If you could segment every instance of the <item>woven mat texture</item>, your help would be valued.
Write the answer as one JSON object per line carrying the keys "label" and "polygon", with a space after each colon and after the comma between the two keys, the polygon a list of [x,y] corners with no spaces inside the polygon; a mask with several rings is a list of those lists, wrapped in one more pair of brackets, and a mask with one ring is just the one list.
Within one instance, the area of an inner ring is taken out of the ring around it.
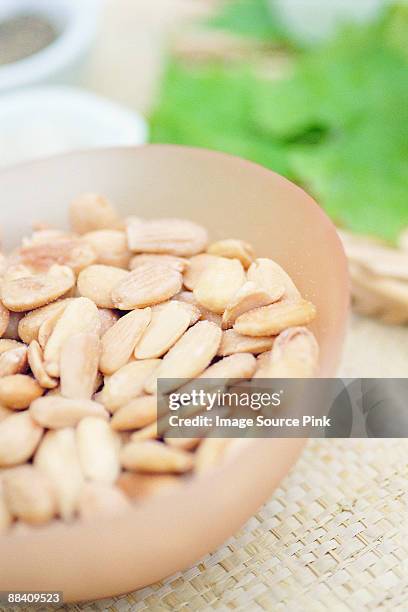
{"label": "woven mat texture", "polygon": [[408,440],[317,440],[310,441],[301,459],[270,500],[241,530],[218,550],[207,556],[194,567],[167,580],[126,596],[82,605],[67,605],[60,609],[72,611],[187,611],[226,610],[251,611],[266,610],[305,611],[392,610],[408,610]]}

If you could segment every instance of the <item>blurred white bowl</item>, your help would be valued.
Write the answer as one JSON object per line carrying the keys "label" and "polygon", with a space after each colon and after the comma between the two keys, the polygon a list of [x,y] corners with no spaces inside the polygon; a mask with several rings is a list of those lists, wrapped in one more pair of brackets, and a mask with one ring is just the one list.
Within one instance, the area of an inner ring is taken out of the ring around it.
{"label": "blurred white bowl", "polygon": [[32,84],[55,82],[70,82],[74,80],[95,36],[98,14],[105,0],[0,0],[0,21],[10,18],[17,15],[30,13],[46,17],[55,27],[58,33],[56,40],[39,52],[14,63],[6,64],[0,67],[0,92]]}
{"label": "blurred white bowl", "polygon": [[0,166],[52,155],[68,151],[99,147],[138,145],[146,142],[148,130],[147,125],[142,116],[106,99],[79,89],[69,87],[49,86],[18,91],[0,97]]}

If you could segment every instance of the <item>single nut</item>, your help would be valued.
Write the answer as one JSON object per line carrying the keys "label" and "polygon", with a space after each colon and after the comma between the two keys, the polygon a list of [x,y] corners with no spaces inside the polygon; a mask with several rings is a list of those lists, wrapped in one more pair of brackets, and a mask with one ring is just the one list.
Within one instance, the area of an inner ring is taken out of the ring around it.
{"label": "single nut", "polygon": [[30,407],[30,413],[35,422],[48,429],[58,429],[68,427],[75,427],[83,418],[90,417],[100,418],[104,420],[109,420],[109,414],[102,405],[94,401],[83,399],[69,399],[56,395],[41,397],[33,402]]}
{"label": "single nut", "polygon": [[190,379],[202,373],[217,353],[221,339],[222,332],[216,325],[207,321],[201,321],[189,329],[176,343],[165,356],[153,376],[147,382],[144,389],[149,393],[154,393],[156,390],[158,378],[173,379],[173,382],[167,381],[165,386],[170,390],[173,383],[177,385],[177,379]]}
{"label": "single nut", "polygon": [[222,328],[225,329],[232,327],[236,319],[242,314],[250,310],[260,307],[268,305],[277,301],[283,296],[286,288],[282,285],[276,285],[272,293],[272,286],[270,291],[257,286],[254,282],[248,281],[239,289],[233,298],[229,303],[226,308],[222,318]]}
{"label": "single nut", "polygon": [[0,422],[0,467],[10,467],[27,461],[31,458],[41,439],[43,432],[43,428],[36,424],[27,410],[19,413],[15,413]]}
{"label": "single nut", "polygon": [[72,520],[77,509],[84,481],[79,461],[76,443],[75,431],[69,428],[47,432],[42,441],[34,457],[34,466],[47,476],[53,488],[57,504],[58,512],[62,519],[66,521]]}
{"label": "single nut", "polygon": [[191,313],[189,313],[182,303],[175,301],[165,303],[159,310],[153,310],[151,321],[141,338],[136,345],[135,354],[136,359],[144,359],[161,357],[168,351],[190,326],[191,318]]}
{"label": "single nut", "polygon": [[35,309],[53,302],[66,293],[75,285],[75,277],[71,269],[65,266],[52,266],[46,274],[38,274],[6,281],[2,284],[2,300],[5,306],[10,310],[14,312],[23,312]]}
{"label": "single nut", "polygon": [[52,266],[56,264],[69,267],[77,274],[83,269],[95,263],[97,259],[97,255],[91,246],[78,238],[62,239],[60,239],[38,244],[34,244],[22,247],[19,252],[22,263],[34,272],[42,272],[46,271]]}
{"label": "single nut", "polygon": [[245,335],[256,336],[275,335],[289,327],[309,324],[316,317],[316,309],[313,304],[302,299],[297,301],[291,302],[287,301],[279,302],[250,311],[238,317],[234,325],[234,330]]}
{"label": "single nut", "polygon": [[37,469],[31,465],[24,465],[9,470],[4,473],[3,478],[4,499],[9,511],[12,516],[29,524],[38,525],[46,523],[53,519],[56,513],[56,502],[51,484],[46,476]]}
{"label": "single nut", "polygon": [[65,398],[90,400],[94,392],[98,372],[101,349],[101,343],[98,335],[91,333],[74,334],[64,342],[61,350],[60,365],[60,377],[61,393]]}
{"label": "single nut", "polygon": [[176,219],[161,219],[148,221],[144,221],[134,217],[130,217],[127,221],[127,232],[129,248],[134,252],[148,253],[167,254],[179,256],[191,256],[204,251],[208,241],[207,231],[204,228],[188,220]]}
{"label": "single nut", "polygon": [[112,430],[107,422],[94,417],[86,417],[80,421],[76,433],[79,457],[83,473],[86,479],[108,484],[113,484],[118,478],[120,471],[119,453],[120,447],[120,438],[117,433]]}
{"label": "single nut", "polygon": [[280,265],[268,258],[257,258],[251,265],[248,270],[247,276],[249,281],[253,281],[257,285],[273,293],[276,286],[281,286],[282,284],[285,288],[284,298],[297,300],[301,297],[299,292],[291,278],[283,269]]}
{"label": "single nut", "polygon": [[166,301],[180,291],[182,286],[182,277],[180,273],[172,268],[162,264],[156,263],[146,263],[139,266],[127,275],[112,291],[111,295],[114,306],[121,310],[129,310],[140,307],[144,307]]}
{"label": "single nut", "polygon": [[245,273],[241,263],[237,259],[218,258],[203,271],[199,278],[196,286],[194,290],[194,296],[200,304],[209,310],[218,314],[222,314],[237,292],[245,282]]}
{"label": "single nut", "polygon": [[184,285],[191,291],[194,290],[201,275],[205,269],[215,261],[218,259],[214,256],[207,253],[202,253],[192,257],[188,260],[189,264],[185,272],[184,271],[183,281]]}
{"label": "single nut", "polygon": [[175,270],[183,274],[189,266],[189,260],[182,257],[178,257],[173,255],[147,254],[141,254],[139,255],[135,255],[131,260],[129,265],[129,269],[133,270],[143,264],[148,263],[158,263],[170,267]]}
{"label": "single nut", "polygon": [[97,263],[103,265],[127,269],[129,265],[131,254],[128,248],[126,233],[123,231],[109,230],[100,230],[87,233],[82,236],[82,240],[91,246],[97,257]]}
{"label": "single nut", "polygon": [[24,343],[29,344],[34,340],[38,340],[39,331],[43,323],[50,318],[54,320],[55,322],[64,311],[72,300],[72,298],[62,299],[28,313],[19,321],[18,328],[18,335]]}
{"label": "single nut", "polygon": [[245,269],[249,268],[255,257],[253,248],[250,244],[238,239],[224,239],[210,244],[207,250],[207,253],[218,256],[234,259],[238,259],[242,264]]}
{"label": "single nut", "polygon": [[73,231],[79,234],[86,234],[93,231],[108,229],[119,229],[121,224],[117,212],[110,202],[98,194],[84,194],[73,201],[70,206],[70,221]]}
{"label": "single nut", "polygon": [[160,442],[148,440],[140,442],[131,442],[123,447],[120,455],[122,466],[127,469],[145,473],[183,473],[191,470],[194,462],[191,454],[181,450],[171,448]]}
{"label": "single nut", "polygon": [[106,332],[101,341],[102,347],[100,362],[100,370],[105,374],[112,374],[128,363],[137,343],[142,336],[150,322],[151,318],[151,308],[137,309],[127,314],[121,318]]}
{"label": "single nut", "polygon": [[84,270],[79,274],[77,286],[79,294],[92,300],[99,308],[114,308],[114,304],[111,296],[113,289],[128,277],[129,273],[125,270],[116,267],[104,265],[92,265]]}
{"label": "single nut", "polygon": [[268,351],[272,348],[275,338],[270,336],[256,337],[245,336],[238,333],[233,329],[228,330],[223,332],[220,346],[217,354],[220,356],[227,356],[236,353],[250,353],[257,354]]}
{"label": "single nut", "polygon": [[45,367],[42,348],[36,340],[33,340],[30,344],[28,350],[28,363],[33,374],[40,386],[45,389],[54,389],[58,386],[58,382],[47,374]]}
{"label": "single nut", "polygon": [[138,474],[131,472],[123,472],[117,482],[117,486],[130,500],[147,497],[153,495],[161,494],[174,489],[176,487],[180,486],[180,478],[169,474]]}
{"label": "single nut", "polygon": [[102,392],[102,402],[110,412],[114,412],[124,405],[127,404],[136,397],[142,395],[144,386],[148,378],[161,362],[159,359],[151,359],[131,362],[118,370],[111,376],[105,380],[105,385]]}
{"label": "single nut", "polygon": [[101,327],[99,312],[96,306],[91,300],[81,297],[72,300],[68,305],[58,320],[44,350],[45,367],[48,374],[53,377],[58,377],[60,373],[60,360],[62,348],[68,338],[78,333],[93,333],[98,335]]}
{"label": "single nut", "polygon": [[268,354],[268,358],[260,364],[254,378],[296,378],[311,377],[316,373],[318,365],[319,348],[316,340],[314,336],[307,328],[301,327],[295,327],[284,330],[276,339],[272,351]]}
{"label": "single nut", "polygon": [[44,391],[35,379],[27,375],[17,374],[0,378],[0,403],[9,408],[16,410],[27,408],[30,404],[33,401],[42,395]]}
{"label": "single nut", "polygon": [[121,431],[140,429],[152,424],[157,420],[158,413],[157,410],[157,396],[153,395],[145,395],[134,399],[129,403],[121,407],[113,416],[111,420],[111,426],[114,430]]}

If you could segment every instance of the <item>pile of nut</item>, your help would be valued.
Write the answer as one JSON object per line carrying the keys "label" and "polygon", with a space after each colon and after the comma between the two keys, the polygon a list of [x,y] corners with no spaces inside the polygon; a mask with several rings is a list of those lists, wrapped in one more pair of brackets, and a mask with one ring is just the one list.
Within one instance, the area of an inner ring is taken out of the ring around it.
{"label": "pile of nut", "polygon": [[39,225],[17,250],[1,258],[0,345],[0,532],[20,532],[53,521],[89,520],[98,515],[115,515],[140,499],[180,485],[184,479],[211,467],[228,455],[228,440],[209,437],[203,439],[159,437],[157,429],[157,379],[303,377],[314,375],[319,351],[314,336],[305,326],[315,318],[315,306],[303,298],[287,273],[271,259],[256,259],[251,246],[236,238],[209,243],[205,229],[187,220],[173,219],[143,220],[134,216],[122,221],[113,206],[99,195],[87,194],[76,199],[70,206],[71,231],[63,231]]}

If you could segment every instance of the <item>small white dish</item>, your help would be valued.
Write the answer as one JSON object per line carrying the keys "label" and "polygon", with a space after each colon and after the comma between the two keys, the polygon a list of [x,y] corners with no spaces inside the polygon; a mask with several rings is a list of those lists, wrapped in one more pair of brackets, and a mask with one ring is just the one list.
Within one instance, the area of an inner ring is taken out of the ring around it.
{"label": "small white dish", "polygon": [[56,82],[67,82],[75,77],[94,39],[99,13],[105,0],[1,0],[0,7],[0,22],[21,14],[33,14],[45,17],[56,29],[58,33],[56,40],[40,51],[19,61],[0,66],[0,92],[34,84]]}
{"label": "small white dish", "polygon": [[2,166],[70,151],[99,147],[139,145],[146,142],[148,131],[147,125],[142,116],[111,101],[84,90],[69,87],[49,86],[18,91],[0,97],[0,166]]}

